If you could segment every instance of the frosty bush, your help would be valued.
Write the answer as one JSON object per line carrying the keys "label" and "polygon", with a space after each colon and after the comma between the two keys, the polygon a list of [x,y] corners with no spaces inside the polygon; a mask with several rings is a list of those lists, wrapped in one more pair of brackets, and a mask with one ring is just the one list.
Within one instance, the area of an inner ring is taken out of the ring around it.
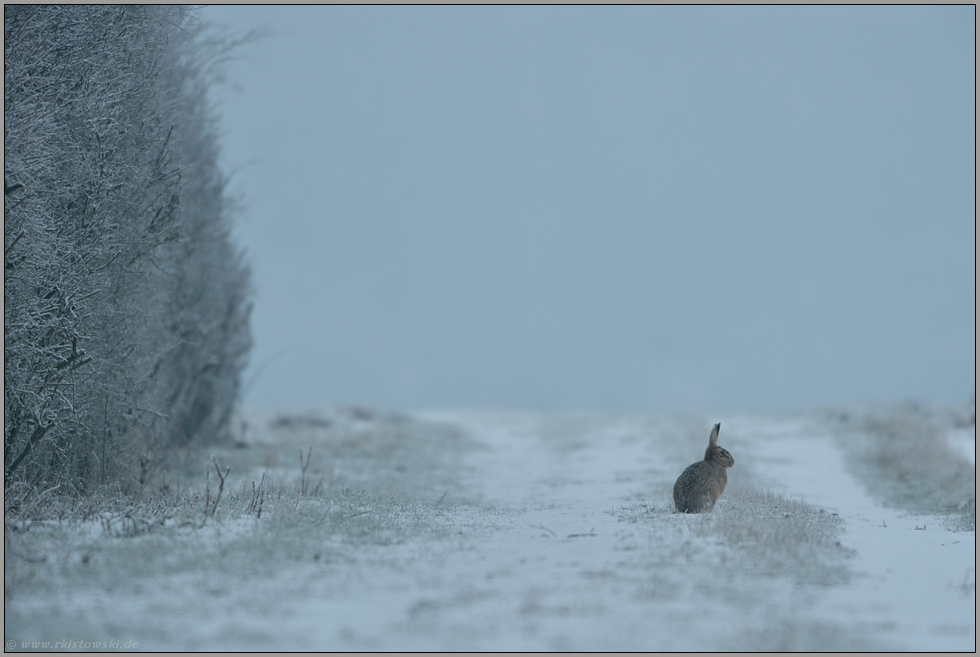
{"label": "frosty bush", "polygon": [[109,482],[130,490],[144,483],[166,447],[219,437],[225,431],[249,347],[249,272],[229,236],[231,216],[217,159],[216,128],[206,92],[225,43],[205,40],[190,11],[174,7],[5,5],[4,440],[5,489],[8,508],[38,491],[84,492]]}

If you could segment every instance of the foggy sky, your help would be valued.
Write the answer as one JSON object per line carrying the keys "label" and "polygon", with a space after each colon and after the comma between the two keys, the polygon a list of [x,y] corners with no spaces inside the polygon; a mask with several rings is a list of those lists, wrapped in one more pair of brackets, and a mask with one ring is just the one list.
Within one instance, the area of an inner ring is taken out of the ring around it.
{"label": "foggy sky", "polygon": [[264,26],[274,33],[240,51],[219,94],[224,165],[245,207],[239,237],[253,265],[257,294],[253,323],[255,339],[246,405],[299,408],[361,402],[390,410],[457,407],[621,411],[779,412],[845,402],[919,400],[959,403],[975,389],[975,9],[971,7],[476,7],[216,7],[202,9],[201,17],[240,32]]}

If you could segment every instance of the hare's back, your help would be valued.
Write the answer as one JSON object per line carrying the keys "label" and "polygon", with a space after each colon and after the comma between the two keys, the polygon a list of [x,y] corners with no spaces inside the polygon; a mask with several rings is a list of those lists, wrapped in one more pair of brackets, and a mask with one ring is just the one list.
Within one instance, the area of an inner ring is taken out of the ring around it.
{"label": "hare's back", "polygon": [[722,493],[727,483],[727,474],[724,467],[711,461],[699,461],[687,467],[676,481],[673,492],[675,505],[679,511],[687,513],[698,513],[705,510],[710,510]]}

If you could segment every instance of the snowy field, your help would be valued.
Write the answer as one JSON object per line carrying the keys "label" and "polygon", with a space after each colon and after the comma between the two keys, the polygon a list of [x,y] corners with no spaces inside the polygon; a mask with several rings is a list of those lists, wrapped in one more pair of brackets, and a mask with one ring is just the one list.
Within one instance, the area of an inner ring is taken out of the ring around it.
{"label": "snowy field", "polygon": [[[824,410],[790,416],[699,416],[437,412],[381,415],[359,407],[307,413],[253,412],[238,420],[236,444],[184,456],[183,471],[143,503],[113,510],[49,507],[50,521],[9,524],[5,533],[5,637],[8,649],[55,648],[58,642],[100,642],[109,650],[136,641],[140,650],[709,650],[847,650],[975,651],[975,431],[966,411],[907,405]],[[728,487],[712,514],[675,514],[670,489],[683,468],[703,455],[711,425],[722,422],[720,444],[735,456]],[[204,475],[210,454],[230,473],[216,507],[217,474]]]}

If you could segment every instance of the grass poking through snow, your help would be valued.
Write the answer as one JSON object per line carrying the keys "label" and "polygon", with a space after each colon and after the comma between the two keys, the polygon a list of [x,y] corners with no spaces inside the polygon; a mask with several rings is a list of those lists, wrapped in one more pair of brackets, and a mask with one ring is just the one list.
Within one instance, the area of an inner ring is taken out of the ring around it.
{"label": "grass poking through snow", "polygon": [[946,516],[948,529],[975,531],[976,517],[976,479],[975,466],[951,449],[943,432],[954,418],[947,413],[911,405],[897,411],[890,408],[880,412],[873,409],[836,413],[839,424],[838,441],[846,455],[854,473],[863,483],[869,494],[884,504],[919,514]]}
{"label": "grass poking through snow", "polygon": [[[845,525],[837,515],[776,493],[743,488],[729,491],[711,514],[684,514],[676,512],[671,504],[646,505],[637,504],[621,509],[618,515],[621,520],[662,529],[666,533],[679,527],[697,537],[711,539],[728,554],[719,557],[727,567],[740,575],[789,577],[801,583],[827,585],[846,582],[848,575],[845,559],[850,552],[839,543]],[[683,552],[677,558],[688,558]]]}

